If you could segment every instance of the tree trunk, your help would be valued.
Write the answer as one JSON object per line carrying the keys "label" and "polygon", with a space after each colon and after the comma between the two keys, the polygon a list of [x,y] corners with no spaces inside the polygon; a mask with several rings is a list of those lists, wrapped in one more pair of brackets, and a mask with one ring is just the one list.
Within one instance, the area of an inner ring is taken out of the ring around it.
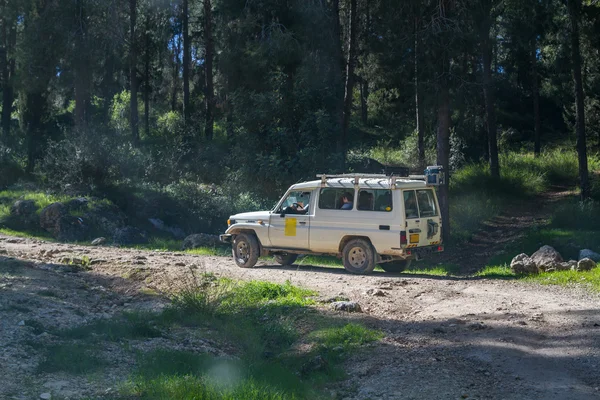
{"label": "tree trunk", "polygon": [[345,81],[344,102],[342,121],[342,130],[338,145],[338,152],[341,156],[343,169],[345,169],[346,154],[347,148],[349,126],[352,108],[354,83],[354,71],[356,59],[356,35],[357,13],[357,0],[350,0],[349,23],[348,49]]}
{"label": "tree trunk", "polygon": [[145,39],[145,48],[144,77],[145,81],[144,90],[144,122],[145,134],[146,138],[150,138],[150,125],[149,121],[150,105],[150,90],[151,86],[150,84],[151,80],[150,74],[151,46],[149,33],[151,28],[150,25],[150,16],[148,15],[146,16]]}
{"label": "tree trunk", "polygon": [[137,94],[138,87],[137,70],[137,62],[136,29],[137,9],[136,0],[130,0],[129,5],[130,3],[130,82],[131,87],[130,108],[130,124],[132,132],[132,141],[136,146],[139,142],[139,120]]}
{"label": "tree trunk", "polygon": [[46,109],[46,98],[42,92],[25,93],[25,109],[23,113],[23,121],[25,122],[27,145],[27,156],[26,173],[30,175],[34,171],[36,162],[40,152],[39,147],[41,141],[42,131],[42,119]]}
{"label": "tree trunk", "polygon": [[[440,61],[440,76],[438,84],[438,103],[437,152],[437,164],[443,167],[445,175],[445,181],[439,188],[439,198],[442,220],[442,236],[444,241],[448,240],[450,236],[449,194],[450,168],[449,169],[450,152],[450,103],[449,88],[450,60],[448,32],[442,32],[443,37],[441,39],[442,45]],[[451,0],[440,0],[440,18],[446,20],[450,11]]]}
{"label": "tree trunk", "polygon": [[360,83],[360,89],[361,111],[361,121],[363,125],[368,125],[368,101],[369,91],[368,82],[363,78]]}
{"label": "tree trunk", "polygon": [[214,93],[213,72],[214,42],[212,32],[212,5],[211,0],[204,0],[204,21],[205,43],[205,117],[205,138],[210,141],[213,139],[214,121],[215,98]]}
{"label": "tree trunk", "polygon": [[537,71],[537,42],[534,36],[532,43],[531,56],[532,70],[531,68],[532,78],[532,91],[534,114],[534,153],[536,157],[540,155],[541,151],[541,121],[539,99],[539,79]]}
{"label": "tree trunk", "polygon": [[2,113],[0,119],[0,124],[3,136],[5,141],[10,138],[11,119],[14,97],[13,79],[15,72],[15,61],[13,56],[16,45],[16,28],[13,21],[8,17],[8,12],[4,11],[2,17],[1,36],[0,40],[4,50],[0,56],[0,74],[2,90],[3,94],[2,99]]}
{"label": "tree trunk", "polygon": [[180,61],[179,56],[181,49],[181,41],[173,37],[177,42],[176,49],[174,55],[173,75],[172,80],[173,78],[173,84],[171,98],[171,111],[176,111],[177,107],[177,95],[180,65]]}
{"label": "tree trunk", "polygon": [[85,12],[85,0],[77,0],[76,7],[77,16],[75,22],[75,44],[76,48],[75,55],[76,58],[75,63],[75,118],[76,127],[81,130],[84,130],[87,124],[88,116],[88,112],[90,101],[90,68],[87,56],[89,50],[87,44],[87,30]]}
{"label": "tree trunk", "polygon": [[426,166],[425,153],[424,137],[423,114],[421,106],[421,91],[419,81],[419,53],[420,49],[418,32],[419,26],[419,18],[415,16],[414,59],[414,74],[415,96],[416,124],[416,128],[418,139],[418,157],[419,167],[424,170]]}
{"label": "tree trunk", "polygon": [[189,123],[190,114],[190,91],[189,87],[190,71],[190,52],[189,21],[189,13],[188,0],[183,0],[182,5],[182,12],[183,30],[182,34],[183,38],[183,109],[184,121],[186,125]]}
{"label": "tree trunk", "polygon": [[492,45],[490,37],[491,23],[490,8],[484,17],[482,32],[482,36],[481,40],[483,64],[483,87],[486,112],[486,117],[488,136],[489,156],[489,160],[491,176],[495,178],[500,178],[500,169],[498,156],[496,118],[495,107],[495,102],[491,68],[492,56]]}
{"label": "tree trunk", "polygon": [[574,91],[576,102],[576,121],[577,147],[579,162],[579,169],[581,192],[581,196],[585,199],[590,197],[590,190],[588,174],[587,152],[586,145],[585,126],[584,103],[584,96],[581,65],[582,65],[582,59],[580,51],[579,22],[581,5],[580,0],[568,0],[571,41],[571,50],[572,68],[574,84]]}

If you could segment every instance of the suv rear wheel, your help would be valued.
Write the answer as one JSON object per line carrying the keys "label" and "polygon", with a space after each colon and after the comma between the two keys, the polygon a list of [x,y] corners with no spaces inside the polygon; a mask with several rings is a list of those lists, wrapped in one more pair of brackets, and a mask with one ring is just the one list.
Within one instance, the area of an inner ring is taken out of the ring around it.
{"label": "suv rear wheel", "polygon": [[403,271],[407,269],[411,264],[412,260],[394,260],[396,261],[392,261],[380,264],[379,265],[383,270],[387,272],[398,273]]}
{"label": "suv rear wheel", "polygon": [[298,257],[298,254],[279,253],[274,255],[275,261],[281,265],[288,266],[286,265],[291,265],[295,262]]}
{"label": "suv rear wheel", "polygon": [[260,251],[258,240],[254,235],[246,233],[241,233],[236,236],[233,242],[232,251],[235,262],[239,267],[248,268],[254,267],[258,260]]}
{"label": "suv rear wheel", "polygon": [[373,248],[369,242],[363,239],[352,239],[344,246],[343,253],[343,260],[344,268],[348,271],[355,274],[367,274],[372,272],[375,267],[375,260]]}

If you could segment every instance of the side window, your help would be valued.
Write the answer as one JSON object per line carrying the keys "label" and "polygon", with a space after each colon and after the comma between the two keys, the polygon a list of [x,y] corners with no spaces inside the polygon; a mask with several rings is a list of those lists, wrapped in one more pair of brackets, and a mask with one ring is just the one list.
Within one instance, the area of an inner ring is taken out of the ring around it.
{"label": "side window", "polygon": [[279,211],[285,210],[287,207],[291,207],[295,203],[296,203],[303,207],[307,207],[309,205],[310,197],[310,192],[292,191],[294,192],[290,192],[282,204]]}
{"label": "side window", "polygon": [[332,210],[334,209],[339,210],[349,210],[353,209],[354,199],[354,191],[355,190],[351,189],[324,188],[320,190],[319,201],[319,209]]}
{"label": "side window", "polygon": [[430,188],[426,190],[419,190],[415,193],[417,193],[418,204],[420,212],[420,215],[423,219],[425,217],[430,217],[437,216],[438,213],[433,192]]}
{"label": "side window", "polygon": [[408,219],[419,218],[419,212],[417,204],[415,191],[412,190],[403,192],[405,209],[406,217]]}
{"label": "side window", "polygon": [[391,212],[393,208],[392,199],[392,194],[391,190],[370,190],[365,189],[359,191],[358,199],[357,204],[357,209],[363,211],[374,211]]}

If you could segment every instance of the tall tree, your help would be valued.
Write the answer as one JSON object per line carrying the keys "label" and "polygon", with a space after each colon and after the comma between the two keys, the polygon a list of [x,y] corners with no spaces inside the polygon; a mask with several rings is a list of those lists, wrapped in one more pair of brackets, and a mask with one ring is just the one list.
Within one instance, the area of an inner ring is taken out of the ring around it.
{"label": "tall tree", "polygon": [[75,51],[74,55],[75,77],[74,87],[75,89],[75,120],[77,128],[85,129],[89,115],[90,97],[91,75],[91,67],[89,57],[88,31],[85,0],[76,0],[74,28],[75,34]]}
{"label": "tall tree", "polygon": [[581,194],[584,199],[590,197],[590,189],[588,171],[585,124],[585,113],[584,104],[585,100],[583,88],[582,69],[582,60],[580,48],[580,36],[579,27],[581,15],[581,0],[567,0],[570,30],[571,52],[571,60],[574,88],[576,115],[577,148],[579,163],[579,174],[580,178]]}
{"label": "tall tree", "polygon": [[137,96],[138,90],[137,65],[137,39],[136,35],[137,11],[137,0],[129,0],[130,12],[130,38],[129,42],[130,76],[130,125],[132,132],[132,140],[134,144],[138,144],[140,139],[139,132],[139,125],[138,102]]}
{"label": "tall tree", "polygon": [[150,66],[151,56],[151,45],[150,32],[151,28],[150,23],[151,18],[150,15],[150,9],[146,10],[145,27],[144,40],[145,44],[144,63],[144,91],[143,95],[144,99],[144,128],[146,137],[150,137],[150,102],[151,80],[151,70]]}
{"label": "tall tree", "polygon": [[9,1],[5,0],[2,5],[2,14],[0,17],[0,85],[2,89],[2,113],[0,119],[0,128],[5,140],[9,138],[11,125],[11,115],[13,107],[14,96],[13,81],[15,73],[15,64],[14,51],[16,44],[16,14],[9,9]]}
{"label": "tall tree", "polygon": [[187,125],[189,123],[190,115],[190,90],[189,86],[190,78],[190,65],[191,47],[189,31],[189,9],[188,0],[183,0],[182,5],[182,14],[183,30],[182,32],[183,40],[183,108],[184,120]]}
{"label": "tall tree", "polygon": [[205,53],[205,129],[205,138],[210,141],[213,137],[215,100],[213,76],[214,42],[212,24],[212,4],[211,0],[204,0],[204,31]]}
{"label": "tall tree", "polygon": [[416,12],[414,26],[414,77],[415,99],[416,128],[417,134],[418,158],[418,162],[421,169],[424,169],[426,164],[425,155],[425,151],[423,111],[421,95],[421,86],[419,80],[420,69],[419,64],[420,47],[419,26],[420,19],[418,13],[419,8],[415,7]]}
{"label": "tall tree", "polygon": [[450,107],[450,55],[451,51],[450,44],[451,24],[453,0],[439,0],[439,8],[438,23],[441,28],[438,31],[439,51],[438,92],[437,125],[437,164],[443,167],[446,179],[439,188],[439,197],[442,219],[442,235],[444,240],[448,240],[450,235],[449,194],[450,166],[450,126],[451,122]]}
{"label": "tall tree", "polygon": [[494,87],[491,68],[494,45],[495,40],[491,39],[491,32],[495,18],[493,15],[495,0],[481,0],[481,46],[483,66],[483,87],[486,115],[486,120],[488,140],[488,144],[489,160],[491,176],[496,178],[500,178],[500,171],[497,141],[497,130],[495,104]]}
{"label": "tall tree", "polygon": [[357,0],[349,0],[350,4],[349,15],[347,47],[347,56],[343,110],[342,121],[342,129],[340,138],[338,142],[338,151],[342,157],[342,165],[345,165],[349,127],[353,100],[354,80],[354,72],[356,60],[356,42],[357,20]]}
{"label": "tall tree", "polygon": [[541,153],[541,126],[540,103],[539,78],[538,69],[538,49],[536,36],[534,33],[531,43],[532,43],[530,51],[531,63],[532,95],[533,99],[534,127],[534,153],[537,158]]}

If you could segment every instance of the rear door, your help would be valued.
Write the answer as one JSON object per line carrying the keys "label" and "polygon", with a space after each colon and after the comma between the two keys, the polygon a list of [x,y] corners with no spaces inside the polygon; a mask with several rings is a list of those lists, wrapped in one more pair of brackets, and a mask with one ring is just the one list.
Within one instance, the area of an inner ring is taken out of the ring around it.
{"label": "rear door", "polygon": [[403,191],[406,220],[407,236],[408,248],[427,246],[439,244],[441,239],[441,219],[438,205],[434,190],[431,188],[423,188],[425,189],[407,190]]}

